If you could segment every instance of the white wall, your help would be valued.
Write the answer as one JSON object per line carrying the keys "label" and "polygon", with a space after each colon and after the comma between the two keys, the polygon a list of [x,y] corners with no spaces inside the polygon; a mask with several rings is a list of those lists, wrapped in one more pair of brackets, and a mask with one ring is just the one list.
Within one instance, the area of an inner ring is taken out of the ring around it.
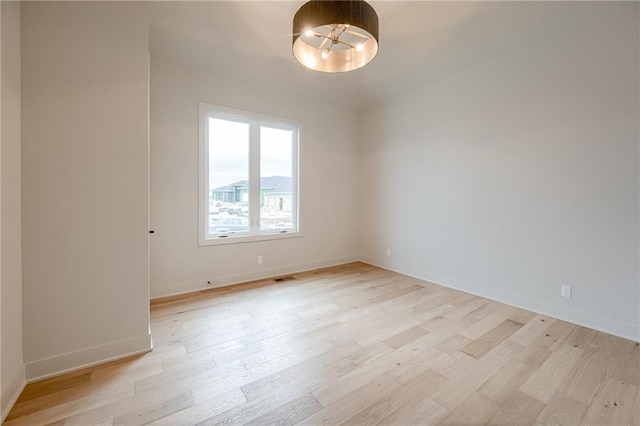
{"label": "white wall", "polygon": [[20,2],[0,2],[1,16],[1,101],[1,131],[0,180],[1,184],[0,217],[0,281],[1,285],[0,306],[1,318],[0,349],[1,417],[5,418],[11,406],[15,402],[25,383],[23,356],[22,303],[21,213],[21,109],[20,92],[21,88],[20,45]]}
{"label": "white wall", "polygon": [[145,4],[121,2],[25,2],[22,6],[22,90],[24,350],[27,378],[32,379],[116,357],[149,349],[148,226],[148,16]]}
{"label": "white wall", "polygon": [[[1,423],[4,419],[3,413],[5,404],[9,407],[10,405],[5,403],[5,397],[3,396],[2,381],[2,318],[2,299],[1,295],[2,283],[1,274],[2,268],[1,243],[0,245],[0,421]],[[1,82],[2,78],[2,56],[0,50],[0,168],[1,170],[2,132],[2,86]],[[0,49],[1,51],[2,35],[2,8],[0,5]],[[1,220],[1,208],[2,204],[1,199],[1,175],[0,178],[0,222]],[[0,225],[0,240],[1,238],[1,227]]]}
{"label": "white wall", "polygon": [[[428,85],[361,112],[360,175],[361,201],[360,252],[363,260],[423,278],[639,341],[639,253],[638,14],[638,3],[575,3],[576,17],[560,32]],[[560,284],[573,285],[573,299],[560,298]]]}
{"label": "white wall", "polygon": [[[216,286],[350,261],[356,259],[357,195],[357,117],[353,111],[320,102],[314,99],[220,77],[213,74],[188,68],[152,56],[151,65],[151,226],[155,231],[151,243],[151,286],[152,298],[203,288],[210,279]],[[198,101],[212,103],[301,121],[301,198],[303,237],[279,240],[203,247],[198,246]],[[259,254],[265,259],[262,265],[256,264]]]}

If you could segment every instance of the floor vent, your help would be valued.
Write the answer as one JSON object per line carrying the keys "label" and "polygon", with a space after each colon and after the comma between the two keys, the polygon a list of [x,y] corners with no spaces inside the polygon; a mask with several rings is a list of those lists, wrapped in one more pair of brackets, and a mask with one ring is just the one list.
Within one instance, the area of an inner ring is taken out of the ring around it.
{"label": "floor vent", "polygon": [[296,278],[293,276],[287,276],[283,277],[279,277],[274,279],[275,282],[280,282],[293,280]]}

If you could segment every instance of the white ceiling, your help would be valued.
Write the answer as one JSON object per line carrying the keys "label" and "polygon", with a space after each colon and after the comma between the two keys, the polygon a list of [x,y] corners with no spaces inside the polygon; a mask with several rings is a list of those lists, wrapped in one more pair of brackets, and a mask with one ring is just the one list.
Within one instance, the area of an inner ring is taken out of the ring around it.
{"label": "white ceiling", "polygon": [[550,32],[560,31],[574,18],[576,9],[588,5],[574,2],[446,2],[370,0],[370,4],[376,9],[380,22],[380,52],[373,62],[361,69],[343,74],[328,74],[307,70],[296,62],[291,53],[292,18],[296,11],[306,1],[255,1],[151,2],[150,50],[153,55],[225,76],[229,76],[270,87],[308,95],[350,107],[359,108],[462,70],[527,44],[544,40]]}

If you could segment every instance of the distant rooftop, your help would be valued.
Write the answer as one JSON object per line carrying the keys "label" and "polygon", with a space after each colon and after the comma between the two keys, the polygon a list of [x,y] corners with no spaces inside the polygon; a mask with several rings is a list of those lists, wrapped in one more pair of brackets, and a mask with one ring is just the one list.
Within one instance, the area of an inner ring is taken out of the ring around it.
{"label": "distant rooftop", "polygon": [[[292,178],[285,176],[272,176],[270,177],[261,177],[260,182],[261,188],[267,189],[268,188],[275,192],[289,193],[292,192]],[[243,188],[248,188],[248,180],[243,180],[213,189],[214,192],[234,192],[236,188],[245,189]]]}

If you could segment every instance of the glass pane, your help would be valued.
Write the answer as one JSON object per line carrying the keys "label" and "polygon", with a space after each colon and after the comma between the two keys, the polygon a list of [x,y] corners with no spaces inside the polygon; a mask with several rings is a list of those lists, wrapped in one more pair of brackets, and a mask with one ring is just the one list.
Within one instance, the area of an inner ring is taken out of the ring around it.
{"label": "glass pane", "polygon": [[293,182],[293,131],[264,127],[260,128],[260,173],[260,230],[289,230],[293,228],[293,213],[295,204]]}
{"label": "glass pane", "polygon": [[231,233],[246,232],[250,230],[249,217],[249,124],[213,118],[208,119],[209,138],[209,208],[208,231],[209,235],[216,235],[222,233]]}

